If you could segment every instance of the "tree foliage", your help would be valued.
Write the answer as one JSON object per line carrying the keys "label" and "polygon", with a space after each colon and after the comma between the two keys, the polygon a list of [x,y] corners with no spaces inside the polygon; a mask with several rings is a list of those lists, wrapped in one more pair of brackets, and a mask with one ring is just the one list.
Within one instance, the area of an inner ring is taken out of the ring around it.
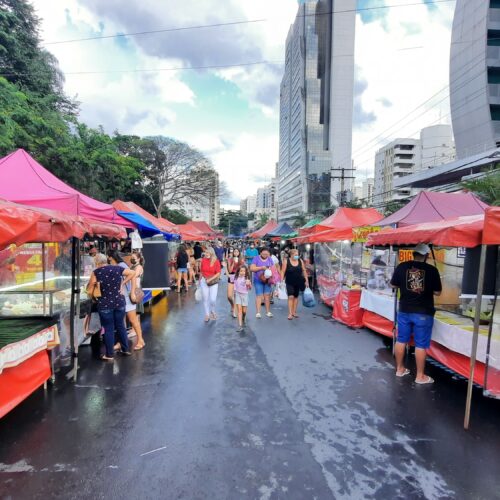
{"label": "tree foliage", "polygon": [[220,214],[219,223],[218,227],[227,235],[231,234],[239,236],[247,232],[248,221],[248,217],[243,215],[240,210],[223,210]]}
{"label": "tree foliage", "polygon": [[92,128],[78,121],[78,106],[63,93],[64,77],[54,56],[40,47],[39,21],[31,4],[25,0],[0,0],[0,155],[4,156],[19,148],[23,148],[54,174],[75,188],[95,198],[108,202],[120,199],[133,201],[157,215],[167,212],[174,221],[185,222],[184,214],[166,210],[184,199],[209,202],[208,193],[218,191],[217,177],[209,161],[203,154],[186,144],[171,138],[160,137],[144,138],[116,133],[112,136],[105,133],[102,128]]}
{"label": "tree foliage", "polygon": [[494,170],[494,172],[476,179],[462,182],[462,186],[466,189],[476,194],[481,200],[490,205],[496,206],[500,206],[500,169]]}
{"label": "tree foliage", "polygon": [[210,203],[210,194],[217,190],[218,181],[210,161],[202,153],[185,143],[169,137],[157,136],[144,139],[136,153],[143,163],[145,168],[140,183],[142,190],[150,199],[155,209],[156,213],[160,214],[165,206],[171,208],[181,205],[185,198],[197,203]]}

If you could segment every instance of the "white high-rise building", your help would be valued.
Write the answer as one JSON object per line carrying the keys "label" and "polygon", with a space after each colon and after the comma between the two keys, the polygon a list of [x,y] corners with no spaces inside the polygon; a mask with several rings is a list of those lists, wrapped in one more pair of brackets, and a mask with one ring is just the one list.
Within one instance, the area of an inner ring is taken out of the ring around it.
{"label": "white high-rise building", "polygon": [[247,197],[247,214],[251,214],[255,213],[256,209],[256,205],[257,199],[256,195],[251,195]]}
{"label": "white high-rise building", "polygon": [[496,0],[457,0],[453,25],[450,58],[450,99],[452,122],[458,159],[461,159],[474,154],[494,149],[500,145],[500,47],[498,43],[500,28],[500,3]]}
{"label": "white high-rise building", "polygon": [[420,147],[421,151],[420,160],[420,164],[416,170],[432,168],[439,165],[453,161],[456,157],[453,135],[451,126],[446,124],[427,127],[421,130],[420,137]]}
{"label": "white high-rise building", "polygon": [[193,200],[187,197],[177,203],[171,205],[169,208],[179,210],[185,214],[190,219],[194,221],[206,221],[210,226],[214,227],[219,224],[220,208],[219,175],[214,169],[206,180],[206,195],[203,199],[201,198]]}
{"label": "white high-rise building", "polygon": [[362,194],[361,198],[364,204],[370,207],[373,203],[374,195],[374,178],[368,178],[362,182]]}
{"label": "white high-rise building", "polygon": [[420,141],[417,139],[400,138],[393,141],[377,151],[375,158],[374,202],[375,204],[397,200],[406,198],[412,194],[412,190],[408,188],[394,189],[394,179],[411,174],[420,168]]}
{"label": "white high-rise building", "polygon": [[354,64],[355,0],[304,0],[299,7],[296,19],[289,32],[286,43],[285,70],[280,89],[280,150],[277,181],[278,203],[278,219],[291,221],[302,213],[313,213],[324,209],[336,202],[339,182],[331,183],[331,168],[351,164]]}

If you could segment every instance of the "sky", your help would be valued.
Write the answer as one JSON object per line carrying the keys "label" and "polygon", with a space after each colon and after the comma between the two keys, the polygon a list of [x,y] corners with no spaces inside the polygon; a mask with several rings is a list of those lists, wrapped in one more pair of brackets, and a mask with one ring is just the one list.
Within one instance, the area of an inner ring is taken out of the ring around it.
{"label": "sky", "polygon": [[[274,176],[279,148],[279,89],[282,76],[286,36],[297,12],[297,0],[182,0],[56,0],[32,0],[42,23],[41,36],[45,47],[55,55],[66,78],[66,93],[80,102],[80,119],[92,127],[103,126],[108,133],[169,136],[186,142],[204,152],[211,160],[228,187],[228,195],[221,203],[227,208],[239,206],[240,199],[252,194]],[[358,0],[356,26],[353,156],[358,182],[373,174],[375,150],[396,137],[417,137],[421,128],[439,123],[450,123],[448,91],[449,54],[454,1],[406,0]],[[113,36],[140,32],[134,36]],[[96,37],[101,39],[71,41]]]}

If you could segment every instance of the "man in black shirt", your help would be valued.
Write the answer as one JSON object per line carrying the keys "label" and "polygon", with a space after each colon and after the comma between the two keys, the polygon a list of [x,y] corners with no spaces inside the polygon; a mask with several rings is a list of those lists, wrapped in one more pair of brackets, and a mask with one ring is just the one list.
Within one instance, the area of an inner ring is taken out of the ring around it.
{"label": "man in black shirt", "polygon": [[404,365],[404,357],[406,345],[410,340],[412,332],[414,337],[417,372],[415,380],[416,384],[429,384],[434,382],[432,378],[424,374],[426,351],[430,346],[435,311],[434,304],[434,295],[440,295],[442,288],[441,281],[438,270],[433,266],[425,262],[427,256],[430,252],[428,245],[418,244],[413,251],[413,260],[399,264],[395,270],[390,284],[400,290],[400,299],[398,317],[398,332],[395,352],[397,367],[395,376],[402,377],[411,373]]}

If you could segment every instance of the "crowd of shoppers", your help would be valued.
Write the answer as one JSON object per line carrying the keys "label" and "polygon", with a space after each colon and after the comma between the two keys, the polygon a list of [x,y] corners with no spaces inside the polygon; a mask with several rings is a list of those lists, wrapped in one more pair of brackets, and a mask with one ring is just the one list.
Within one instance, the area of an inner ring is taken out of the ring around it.
{"label": "crowd of shoppers", "polygon": [[[144,349],[145,345],[139,315],[145,311],[142,301],[143,295],[141,283],[144,272],[144,260],[140,252],[120,252],[111,249],[107,254],[93,252],[94,269],[91,273],[87,288],[87,292],[95,301],[102,329],[104,330],[103,339],[106,352],[99,357],[104,361],[113,361],[115,352],[125,355],[131,355],[127,322],[131,327],[129,336],[137,336],[137,341],[132,350],[138,351]],[[100,335],[99,331],[93,335]]]}

